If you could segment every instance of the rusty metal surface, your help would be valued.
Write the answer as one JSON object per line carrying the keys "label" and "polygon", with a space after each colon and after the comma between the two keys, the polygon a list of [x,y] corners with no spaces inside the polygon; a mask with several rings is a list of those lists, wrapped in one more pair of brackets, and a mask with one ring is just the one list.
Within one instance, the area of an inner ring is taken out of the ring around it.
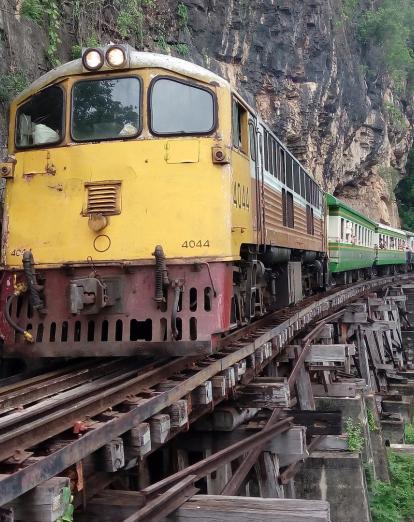
{"label": "rusty metal surface", "polygon": [[[16,335],[4,319],[0,318],[0,331],[5,337],[4,354],[10,356],[34,357],[129,356],[157,351],[172,355],[201,354],[211,352],[211,332],[221,332],[229,329],[230,306],[232,293],[232,265],[224,262],[215,262],[208,264],[204,263],[168,266],[170,280],[186,281],[177,316],[180,322],[180,337],[178,341],[173,340],[170,323],[174,298],[174,289],[169,287],[167,302],[164,307],[158,307],[154,300],[155,290],[155,266],[131,267],[127,270],[119,266],[94,266],[101,279],[117,281],[122,297],[115,306],[103,308],[98,317],[71,313],[69,291],[71,281],[90,277],[91,266],[74,268],[66,271],[61,269],[38,270],[40,276],[45,276],[44,289],[47,313],[43,315],[31,312],[26,294],[23,298],[21,306],[13,308],[11,316],[15,322],[32,333],[35,342],[27,344],[20,335]],[[13,287],[13,272],[5,272],[0,302],[5,302]],[[220,295],[211,297],[208,307],[205,303],[205,291],[212,288],[212,281]],[[195,292],[197,296],[194,303]]]}
{"label": "rusty metal surface", "polygon": [[122,522],[154,522],[157,520],[162,520],[169,514],[179,507],[191,497],[197,493],[198,489],[194,487],[194,483],[198,478],[194,475],[189,475],[174,485],[160,496],[150,501],[142,508]]}
{"label": "rusty metal surface", "polygon": [[[114,358],[113,360],[100,361],[92,366],[90,360],[73,365],[66,370],[60,370],[39,378],[18,383],[14,387],[0,388],[0,413],[2,414],[15,408],[21,408],[26,405],[60,392],[64,391],[95,379],[104,372],[108,374],[117,370],[126,369],[126,363],[125,359]],[[131,368],[131,361],[129,365]]]}
{"label": "rusty metal surface", "polygon": [[179,359],[166,364],[162,364],[158,369],[149,364],[151,369],[146,368],[108,376],[89,385],[83,393],[75,389],[55,397],[51,400],[47,400],[21,412],[16,412],[0,419],[0,460],[11,457],[16,449],[26,449],[53,436],[69,428],[73,427],[76,421],[95,415],[121,402],[131,395],[147,389],[159,383],[168,376],[191,366],[193,362],[189,359]]}

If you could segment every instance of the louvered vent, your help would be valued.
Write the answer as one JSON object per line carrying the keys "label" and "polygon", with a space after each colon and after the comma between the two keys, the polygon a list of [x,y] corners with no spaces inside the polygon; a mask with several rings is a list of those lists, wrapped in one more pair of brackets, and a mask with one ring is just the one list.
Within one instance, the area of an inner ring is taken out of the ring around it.
{"label": "louvered vent", "polygon": [[121,212],[120,195],[121,182],[109,181],[111,182],[90,183],[86,183],[85,187],[87,191],[87,195],[86,210],[83,211],[84,215],[96,214],[111,215],[119,214]]}

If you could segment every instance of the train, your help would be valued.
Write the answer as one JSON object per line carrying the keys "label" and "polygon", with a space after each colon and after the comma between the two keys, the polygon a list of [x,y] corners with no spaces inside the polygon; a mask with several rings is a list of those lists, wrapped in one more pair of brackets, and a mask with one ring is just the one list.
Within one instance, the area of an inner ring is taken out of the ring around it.
{"label": "train", "polygon": [[8,155],[0,165],[0,174],[5,181],[1,245],[0,334],[3,358],[24,358],[134,356],[145,353],[175,356],[213,353],[223,337],[274,310],[296,304],[305,297],[332,286],[387,273],[410,270],[413,264],[414,234],[375,222],[326,192],[255,111],[226,80],[207,69],[173,56],[137,51],[125,44],[84,49],[81,58],[57,67],[35,81],[10,104]]}

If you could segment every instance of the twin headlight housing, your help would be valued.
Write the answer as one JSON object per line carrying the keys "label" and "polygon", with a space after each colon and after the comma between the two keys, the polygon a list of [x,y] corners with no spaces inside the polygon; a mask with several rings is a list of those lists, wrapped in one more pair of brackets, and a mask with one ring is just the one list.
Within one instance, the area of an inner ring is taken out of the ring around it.
{"label": "twin headlight housing", "polygon": [[129,57],[129,51],[127,47],[122,45],[111,45],[105,48],[88,48],[83,51],[82,58],[82,63],[85,69],[92,71],[96,71],[108,67],[113,69],[126,67],[128,65]]}

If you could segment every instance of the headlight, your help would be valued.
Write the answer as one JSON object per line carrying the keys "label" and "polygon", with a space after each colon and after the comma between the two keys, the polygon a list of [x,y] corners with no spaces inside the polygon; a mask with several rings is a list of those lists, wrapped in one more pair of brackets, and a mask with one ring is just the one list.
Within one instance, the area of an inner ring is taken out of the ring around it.
{"label": "headlight", "polygon": [[82,62],[85,68],[89,70],[96,70],[102,67],[104,63],[104,57],[102,52],[98,49],[87,49],[84,53],[82,58]]}
{"label": "headlight", "polygon": [[112,67],[120,67],[124,65],[126,61],[126,56],[125,52],[121,47],[117,46],[113,46],[109,48],[108,49],[106,53],[106,60],[108,64]]}

